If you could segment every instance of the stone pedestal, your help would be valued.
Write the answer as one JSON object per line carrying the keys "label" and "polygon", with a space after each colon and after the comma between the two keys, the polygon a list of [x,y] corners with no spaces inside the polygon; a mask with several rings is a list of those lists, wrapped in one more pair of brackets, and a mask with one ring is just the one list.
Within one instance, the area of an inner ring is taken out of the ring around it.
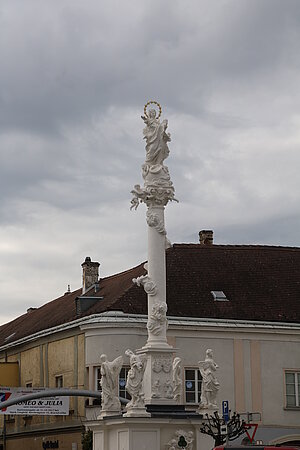
{"label": "stone pedestal", "polygon": [[151,414],[146,411],[145,407],[131,407],[131,408],[127,410],[127,412],[122,416],[125,417],[136,417],[134,418],[141,417],[151,417]]}
{"label": "stone pedestal", "polygon": [[176,403],[173,392],[173,370],[172,372],[173,355],[176,350],[173,347],[169,346],[165,348],[150,348],[146,346],[139,351],[147,355],[147,363],[144,376],[143,384],[143,388],[145,396],[145,404],[156,404],[175,405]]}
{"label": "stone pedestal", "polygon": [[222,414],[218,409],[217,407],[207,408],[203,408],[199,407],[196,412],[204,417],[206,417],[206,414],[210,415],[214,415],[215,411],[216,412],[220,415],[221,418]]}
{"label": "stone pedestal", "polygon": [[122,416],[120,410],[101,410],[101,411],[98,417],[97,418],[101,420],[102,419],[108,417]]}
{"label": "stone pedestal", "polygon": [[178,419],[170,417],[164,418],[126,418],[108,418],[102,421],[87,422],[85,426],[93,431],[93,450],[169,450],[173,448],[178,449],[181,447],[176,446],[180,435],[184,436],[190,441],[187,450],[211,450],[214,445],[214,441],[209,437],[200,433],[199,430],[201,422],[201,418],[197,419],[192,418]]}

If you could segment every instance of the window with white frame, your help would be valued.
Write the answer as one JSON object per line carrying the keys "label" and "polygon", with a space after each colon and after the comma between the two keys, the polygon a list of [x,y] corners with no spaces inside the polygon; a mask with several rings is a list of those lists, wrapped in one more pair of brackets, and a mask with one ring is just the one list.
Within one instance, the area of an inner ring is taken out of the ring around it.
{"label": "window with white frame", "polygon": [[[131,367],[123,366],[121,369],[119,376],[119,396],[123,398],[130,399],[131,399],[131,397],[128,392],[127,392],[125,387],[126,385],[127,375],[130,368]],[[102,391],[101,390],[101,369],[100,367],[96,367],[95,379],[96,383],[96,390]]]}
{"label": "window with white frame", "polygon": [[299,407],[300,409],[300,371],[286,371],[285,374],[285,384],[286,402],[286,406],[287,408],[292,407]]}
{"label": "window with white frame", "polygon": [[185,402],[188,403],[200,403],[201,395],[201,386],[202,378],[199,369],[191,368],[186,368],[185,371]]}

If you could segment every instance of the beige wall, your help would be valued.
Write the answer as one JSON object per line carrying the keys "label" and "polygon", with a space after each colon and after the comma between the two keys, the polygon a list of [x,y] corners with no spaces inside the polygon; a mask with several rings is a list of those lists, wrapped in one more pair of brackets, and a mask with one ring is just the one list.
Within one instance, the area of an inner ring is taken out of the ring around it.
{"label": "beige wall", "polygon": [[[84,388],[85,380],[85,368],[84,361],[85,341],[84,334],[75,335],[73,336],[51,336],[49,340],[45,340],[29,344],[24,348],[19,348],[17,352],[10,351],[8,355],[8,361],[18,361],[20,369],[20,385],[25,387],[27,383],[32,383],[34,387],[55,387],[55,377],[59,375],[63,375],[64,387],[77,388]],[[48,428],[47,424],[72,426],[78,420],[78,416],[83,417],[85,413],[84,403],[86,399],[82,398],[70,397],[70,416],[66,417],[58,416],[34,416],[25,422],[22,416],[15,416],[14,421],[7,422],[7,429],[8,435],[17,431],[30,431],[32,427]],[[28,449],[41,448],[41,441],[37,444],[30,441],[33,438],[28,438],[29,440],[18,440],[18,445],[11,439],[9,448]],[[60,448],[71,448],[71,446],[62,447],[60,443]],[[29,441],[32,443],[26,447]]]}
{"label": "beige wall", "polygon": [[[176,356],[182,358],[182,367],[198,367],[198,360],[204,360],[206,348],[213,348],[214,358],[219,366],[217,374],[221,387],[218,397],[219,405],[224,400],[228,400],[232,411],[237,411],[241,413],[252,412],[258,412],[262,414],[262,424],[277,427],[287,427],[300,426],[299,417],[299,411],[288,411],[284,409],[284,369],[300,369],[300,330],[277,330],[254,327],[215,327],[209,326],[189,327],[185,326],[175,327],[169,324],[168,339],[177,350]],[[120,355],[124,355],[124,363],[128,365],[128,361],[124,354],[127,348],[134,350],[143,346],[146,342],[145,326],[132,328],[131,326],[110,327],[106,325],[102,329],[99,325],[86,330],[86,364],[89,369],[89,375],[90,389],[95,385],[93,368],[99,365],[99,358],[101,353],[106,353],[111,360]]]}
{"label": "beige wall", "polygon": [[26,383],[32,382],[32,386],[42,386],[43,380],[40,379],[40,356],[39,347],[34,347],[28,350],[27,350],[20,353],[21,358],[20,359],[20,376],[21,386],[26,386]]}

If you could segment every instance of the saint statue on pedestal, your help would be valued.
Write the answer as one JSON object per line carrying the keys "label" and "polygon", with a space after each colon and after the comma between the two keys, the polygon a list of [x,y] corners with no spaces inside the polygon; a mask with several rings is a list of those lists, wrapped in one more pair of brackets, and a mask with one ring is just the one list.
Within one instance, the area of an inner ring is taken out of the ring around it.
{"label": "saint statue on pedestal", "polygon": [[126,405],[126,409],[133,408],[144,408],[144,395],[142,387],[143,380],[146,363],[146,354],[137,354],[133,353],[129,348],[125,353],[130,359],[130,369],[128,373],[126,385],[126,389],[131,396],[130,402]]}
{"label": "saint statue on pedestal", "polygon": [[101,396],[102,400],[102,410],[121,410],[121,405],[119,399],[118,391],[119,383],[119,375],[123,362],[122,356],[118,357],[113,361],[109,362],[106,355],[102,354],[100,357],[101,367],[101,381],[100,381],[102,392]]}
{"label": "saint statue on pedestal", "polygon": [[217,407],[216,398],[220,385],[215,375],[216,370],[218,366],[213,359],[213,351],[207,348],[206,353],[205,361],[199,361],[199,369],[202,377],[201,396],[201,400],[200,404],[199,409],[216,409]]}

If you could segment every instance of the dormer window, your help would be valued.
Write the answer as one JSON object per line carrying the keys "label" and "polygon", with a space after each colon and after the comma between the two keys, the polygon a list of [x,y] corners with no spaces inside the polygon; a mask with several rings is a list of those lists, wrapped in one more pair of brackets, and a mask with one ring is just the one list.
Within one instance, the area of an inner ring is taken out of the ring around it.
{"label": "dormer window", "polygon": [[211,293],[213,297],[214,301],[229,301],[223,291],[211,291]]}

